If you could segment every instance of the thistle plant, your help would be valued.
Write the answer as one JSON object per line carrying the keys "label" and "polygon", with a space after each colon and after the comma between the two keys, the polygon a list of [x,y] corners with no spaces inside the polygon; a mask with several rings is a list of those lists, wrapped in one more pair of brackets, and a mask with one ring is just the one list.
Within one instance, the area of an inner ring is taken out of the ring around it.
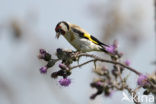
{"label": "thistle plant", "polygon": [[[98,56],[93,54],[77,52],[70,50],[65,50],[60,48],[56,49],[56,53],[57,59],[54,59],[50,53],[43,49],[40,49],[38,58],[47,62],[47,64],[39,69],[42,74],[46,74],[48,70],[52,67],[57,63],[59,63],[58,67],[59,69],[58,71],[54,72],[51,73],[51,77],[55,79],[59,78],[57,77],[61,77],[63,78],[58,81],[60,85],[65,87],[69,86],[72,82],[71,78],[70,80],[70,75],[72,74],[72,70],[76,69],[77,68],[82,67],[85,65],[93,62],[94,63],[94,67],[93,71],[98,77],[92,81],[90,85],[92,89],[94,87],[97,91],[90,96],[90,99],[94,99],[99,95],[103,94],[108,97],[112,95],[114,91],[120,91],[127,90],[130,95],[134,97],[133,102],[136,104],[140,104],[139,99],[138,101],[137,91],[141,88],[145,89],[144,90],[143,94],[146,95],[151,94],[149,93],[156,95],[156,72],[151,73],[147,74],[142,73],[135,69],[130,66],[130,62],[129,60],[121,61],[123,54],[117,50],[118,46],[118,45],[115,41],[110,47],[106,48],[106,49],[108,53],[109,59],[102,58]],[[123,77],[122,73],[126,70],[133,72],[138,78],[136,81],[137,88],[134,89],[130,88],[129,83],[128,85],[127,81],[129,77],[128,75]],[[91,59],[79,64],[79,60],[79,59],[83,57],[88,57]],[[97,65],[97,62],[106,63],[105,66],[99,65]],[[78,63],[77,65],[73,65],[74,61]],[[111,67],[107,67],[107,64],[111,64]]]}

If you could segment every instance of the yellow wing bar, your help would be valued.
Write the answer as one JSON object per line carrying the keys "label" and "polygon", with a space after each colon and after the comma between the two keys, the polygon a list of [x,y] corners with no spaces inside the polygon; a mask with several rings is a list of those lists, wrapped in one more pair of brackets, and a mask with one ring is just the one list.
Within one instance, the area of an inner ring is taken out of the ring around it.
{"label": "yellow wing bar", "polygon": [[84,33],[84,37],[88,39],[94,43],[97,44],[99,43],[93,38],[91,38],[93,37],[89,34]]}

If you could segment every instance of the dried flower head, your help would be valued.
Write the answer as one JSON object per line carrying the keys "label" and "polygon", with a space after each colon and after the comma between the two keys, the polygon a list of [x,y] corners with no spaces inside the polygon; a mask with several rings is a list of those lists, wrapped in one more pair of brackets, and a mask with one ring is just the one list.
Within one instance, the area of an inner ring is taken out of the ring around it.
{"label": "dried flower head", "polygon": [[115,52],[115,48],[114,45],[110,45],[109,47],[106,47],[106,51],[110,53],[114,53]]}

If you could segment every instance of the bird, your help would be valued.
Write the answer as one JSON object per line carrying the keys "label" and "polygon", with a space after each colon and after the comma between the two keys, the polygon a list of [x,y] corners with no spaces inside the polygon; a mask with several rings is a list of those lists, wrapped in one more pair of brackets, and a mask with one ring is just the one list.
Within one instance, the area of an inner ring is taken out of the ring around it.
{"label": "bird", "polygon": [[85,52],[83,53],[87,52],[96,51],[100,51],[108,53],[106,50],[106,47],[109,47],[109,45],[103,43],[93,36],[91,35],[86,31],[77,25],[69,23],[69,22],[64,21],[60,21],[60,23],[59,21],[55,28],[56,36],[57,40],[60,36],[61,34],[76,50],[80,52]]}

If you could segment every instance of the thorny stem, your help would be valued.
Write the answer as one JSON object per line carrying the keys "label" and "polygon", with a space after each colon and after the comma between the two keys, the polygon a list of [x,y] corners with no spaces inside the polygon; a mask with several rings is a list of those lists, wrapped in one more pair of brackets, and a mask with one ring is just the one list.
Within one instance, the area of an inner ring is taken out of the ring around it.
{"label": "thorny stem", "polygon": [[80,67],[91,62],[92,62],[96,61],[93,59],[91,60],[90,60],[81,64],[71,67],[70,66],[70,70],[74,69],[75,68]]}
{"label": "thorny stem", "polygon": [[69,69],[73,69],[79,67],[80,67],[91,62],[100,61],[100,62],[104,62],[112,64],[115,64],[123,67],[126,68],[131,71],[137,74],[138,75],[142,74],[141,73],[134,69],[119,62],[109,60],[103,59],[97,56],[85,53],[81,53],[77,56],[80,57],[84,56],[93,58],[95,59],[90,60],[79,65],[74,66]]}
{"label": "thorny stem", "polygon": [[123,83],[123,78],[122,80],[120,68],[121,67],[117,66],[118,72],[119,77],[122,83]]}
{"label": "thorny stem", "polygon": [[[60,52],[57,53],[57,55],[58,59],[51,59],[49,60],[47,66],[48,66],[50,62],[50,67],[51,67],[58,61],[62,61],[62,63],[66,65],[67,64],[68,66],[67,66],[69,70],[65,70],[63,69],[59,70],[62,71],[63,74],[59,74],[56,76],[61,76],[66,77],[70,75],[71,74],[71,70],[82,66],[88,64],[92,62],[96,65],[95,63],[98,61],[98,62],[102,62],[107,63],[115,65],[114,66],[118,71],[117,75],[114,75],[114,78],[116,78],[112,80],[109,75],[110,74],[105,74],[107,79],[111,81],[107,82],[103,81],[103,83],[110,85],[109,87],[104,85],[103,88],[108,87],[108,90],[103,90],[106,95],[108,92],[108,91],[115,90],[112,88],[114,88],[121,91],[126,90],[129,92],[132,97],[133,95],[133,100],[135,104],[141,104],[138,100],[138,95],[137,97],[136,91],[141,88],[141,86],[133,90],[130,88],[126,82],[125,76],[124,80],[121,75],[122,71],[120,71],[124,68],[128,69],[128,70],[133,72],[138,75],[142,74],[142,73],[130,67],[125,64],[124,64],[119,61],[120,57],[116,56],[116,54],[113,54],[115,55],[110,58],[113,60],[104,59],[95,55],[86,53],[74,52],[73,51],[59,50]],[[70,66],[73,63],[71,62],[78,61],[79,63],[79,59],[84,56],[87,57],[91,58],[90,60],[86,61],[85,62],[74,66]],[[154,82],[153,84],[151,81],[151,80],[149,80],[150,84],[155,88]],[[96,89],[101,92],[101,86],[100,88],[95,86]],[[46,59],[43,60],[47,61]],[[57,72],[52,73],[53,74]],[[119,79],[119,80],[116,79],[120,78]],[[51,58],[51,56],[49,57]],[[109,88],[110,86],[110,90]],[[97,94],[96,92],[95,94]],[[64,61],[65,60],[67,61]],[[70,74],[69,73],[70,71]],[[116,77],[117,76],[119,77]]]}
{"label": "thorny stem", "polygon": [[137,96],[135,91],[134,91],[130,88],[127,86],[125,88],[131,95],[132,97],[133,95],[133,100],[135,104],[141,104],[138,100],[138,96]]}
{"label": "thorny stem", "polygon": [[138,100],[138,96],[136,94],[136,90],[137,90],[141,87],[137,87],[139,88],[132,90],[131,87],[130,89],[126,83],[122,83],[122,86],[120,88],[117,84],[119,83],[115,82],[114,83],[115,88],[119,90],[123,90],[123,88],[127,90],[130,95],[133,96],[133,100],[135,104],[141,104]]}
{"label": "thorny stem", "polygon": [[126,89],[130,94],[131,95],[136,99],[133,99],[134,103],[137,104],[141,104],[138,100],[138,96],[136,94],[136,90],[133,91],[131,88],[129,88],[127,84],[123,82],[123,80],[121,76],[120,67],[122,67],[126,68],[135,73],[138,75],[142,74],[141,73],[134,69],[119,62],[115,61],[114,61],[103,59],[97,56],[88,54],[86,53],[81,53],[76,57],[80,57],[79,58],[83,56],[89,57],[94,59],[92,59],[90,60],[78,65],[71,67],[70,66],[70,70],[74,69],[75,68],[80,67],[91,62],[96,62],[97,61],[104,62],[117,65],[118,70],[118,74],[122,83],[122,85],[120,88],[117,84],[117,82],[114,86],[118,89],[121,90]]}

